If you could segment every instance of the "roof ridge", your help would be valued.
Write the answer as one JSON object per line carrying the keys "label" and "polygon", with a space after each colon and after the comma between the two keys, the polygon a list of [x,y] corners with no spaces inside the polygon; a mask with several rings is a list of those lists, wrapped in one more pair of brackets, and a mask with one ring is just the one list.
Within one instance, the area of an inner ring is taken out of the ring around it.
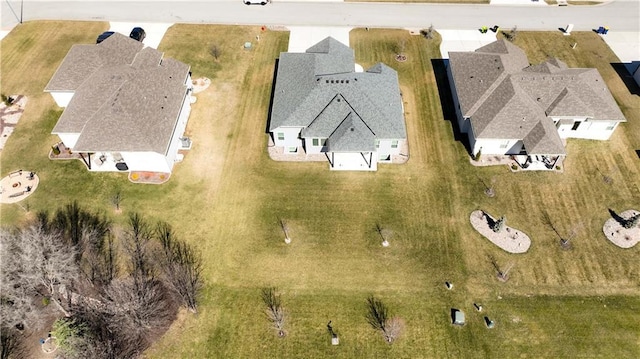
{"label": "roof ridge", "polygon": [[469,116],[472,116],[493,93],[503,82],[510,78],[510,74],[505,72],[501,73],[499,77],[494,82],[483,94],[474,104],[468,112]]}

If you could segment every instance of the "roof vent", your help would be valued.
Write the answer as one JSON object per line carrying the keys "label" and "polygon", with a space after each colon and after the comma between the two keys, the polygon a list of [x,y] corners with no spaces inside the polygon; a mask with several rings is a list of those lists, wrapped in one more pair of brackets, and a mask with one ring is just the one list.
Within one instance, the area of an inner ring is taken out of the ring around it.
{"label": "roof vent", "polygon": [[349,80],[346,80],[347,85],[349,82]]}
{"label": "roof vent", "polygon": [[340,80],[340,83],[344,83],[344,80]]}
{"label": "roof vent", "polygon": [[329,80],[326,80],[326,83],[329,83]]}
{"label": "roof vent", "polygon": [[341,99],[339,98],[337,98],[337,102],[341,102]]}
{"label": "roof vent", "polygon": [[332,85],[334,82],[334,80],[331,80]]}
{"label": "roof vent", "polygon": [[352,128],[351,126],[350,131],[352,131],[353,133],[354,129],[353,126]]}

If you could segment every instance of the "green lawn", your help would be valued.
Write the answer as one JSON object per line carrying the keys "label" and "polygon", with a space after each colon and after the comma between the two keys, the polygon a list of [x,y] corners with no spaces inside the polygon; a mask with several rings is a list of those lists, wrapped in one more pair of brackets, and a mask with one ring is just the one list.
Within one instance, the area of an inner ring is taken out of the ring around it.
{"label": "green lawn", "polygon": [[[610,142],[569,140],[564,173],[511,173],[506,167],[478,168],[471,166],[463,144],[455,140],[451,123],[443,115],[432,59],[439,58],[438,41],[391,30],[352,31],[350,40],[358,62],[366,68],[381,60],[398,70],[405,104],[411,158],[406,165],[381,165],[376,173],[330,172],[326,163],[273,162],[267,157],[265,129],[275,58],[287,48],[288,34],[251,27],[179,25],[170,28],[160,47],[167,55],[192,65],[193,77],[211,77],[213,86],[197,96],[187,131],[195,144],[166,185],[132,185],[120,174],[89,174],[80,162],[49,162],[45,154],[56,138],[48,134],[61,111],[42,89],[72,43],[88,42],[105,27],[103,23],[44,23],[25,23],[2,41],[3,92],[22,92],[38,98],[38,111],[29,109],[1,155],[3,175],[18,167],[38,171],[42,185],[29,200],[31,213],[77,199],[82,205],[106,211],[117,223],[123,220],[109,206],[109,197],[117,187],[124,193],[123,210],[137,210],[150,219],[163,219],[173,224],[179,235],[204,252],[206,283],[198,315],[184,314],[147,353],[149,358],[320,358],[601,357],[639,357],[640,290],[639,246],[625,251],[610,244],[600,231],[610,208],[620,211],[640,206],[640,161],[632,150],[640,147],[640,98],[629,93],[609,63],[617,59],[595,33],[574,33],[569,37],[548,33],[519,33],[517,44],[525,47],[531,62],[541,62],[547,55],[558,56],[572,66],[597,66],[630,122],[619,127]],[[469,226],[468,215],[477,208],[508,217],[508,224],[528,233],[534,243],[526,255],[509,255],[484,240]],[[364,306],[367,295],[375,294],[406,322],[405,334],[391,346],[366,324]],[[264,317],[258,291],[269,284],[279,287],[289,314],[286,339],[278,339]],[[25,58],[34,59],[52,43],[57,44],[38,81],[17,81],[29,72],[14,55],[23,50]],[[579,223],[572,251],[562,251],[552,230],[544,226],[541,216],[547,210],[560,230],[566,232]],[[1,205],[3,225],[24,221],[26,213],[16,205]],[[499,283],[488,257],[492,256],[502,265],[515,263],[509,283]],[[466,311],[469,325],[456,329],[448,323],[452,306]],[[376,223],[393,231],[390,248],[382,248],[375,231]],[[342,339],[339,347],[330,346],[325,324],[330,320]],[[401,39],[406,40],[407,63],[396,63],[393,50]],[[285,245],[276,218],[288,220],[293,243]],[[19,50],[25,40],[48,30],[48,36],[28,49]],[[479,178],[494,184],[496,198],[485,197]],[[217,63],[207,51],[214,42],[223,50]],[[493,331],[483,327],[483,314],[497,322]],[[484,303],[484,313],[474,312],[472,302]],[[241,50],[244,41],[254,41],[254,50]],[[612,185],[606,184],[598,171],[613,177]],[[446,280],[455,283],[452,292],[443,287]],[[567,45],[578,40],[576,51]]]}

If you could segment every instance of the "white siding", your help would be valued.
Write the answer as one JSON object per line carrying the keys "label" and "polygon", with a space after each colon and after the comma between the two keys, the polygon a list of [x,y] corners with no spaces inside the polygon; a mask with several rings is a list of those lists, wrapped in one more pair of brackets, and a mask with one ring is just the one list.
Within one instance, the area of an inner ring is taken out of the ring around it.
{"label": "white siding", "polygon": [[476,154],[481,149],[482,155],[494,155],[517,154],[519,153],[522,146],[522,142],[517,139],[476,139],[473,149],[473,153]]}
{"label": "white siding", "polygon": [[[608,140],[617,126],[618,122],[616,121],[582,121],[576,130],[571,130],[572,126],[568,126],[568,131],[563,125],[558,130],[561,138],[576,138],[583,139],[604,140]],[[607,129],[612,126],[614,128]],[[560,131],[564,128],[564,131]]]}
{"label": "white siding", "polygon": [[[319,153],[326,152],[326,146],[322,146],[324,142],[325,144],[326,138],[315,138],[317,139],[310,138],[306,138],[302,141],[304,141],[304,145],[306,153],[311,154],[317,154]],[[316,140],[318,144],[317,146],[314,146],[314,140]]]}
{"label": "white siding", "polygon": [[[342,171],[377,171],[377,160],[378,154],[375,152],[366,154],[366,161],[361,153],[337,153],[329,153],[329,158],[333,158],[333,166],[331,166],[331,170]],[[370,157],[371,159],[371,166],[367,163]]]}
{"label": "white siding", "polygon": [[[302,140],[298,138],[303,127],[277,127],[272,133],[273,138],[275,146],[281,147],[285,147],[285,153],[287,147],[302,147]],[[283,140],[279,139],[279,134],[285,135]]]}
{"label": "white siding", "polygon": [[[390,156],[395,155],[400,153],[400,148],[404,145],[405,140],[382,139],[383,140],[379,140],[377,150],[377,154],[376,158],[381,158]],[[397,146],[393,147],[394,140],[397,144]]]}
{"label": "white siding", "polygon": [[78,133],[57,133],[58,136],[67,148],[69,148],[73,149],[79,138],[80,134]]}
{"label": "white siding", "polygon": [[140,171],[161,172],[170,173],[171,169],[168,164],[165,156],[154,152],[121,152],[122,158],[127,165],[130,171]]}
{"label": "white siding", "polygon": [[73,91],[52,91],[50,93],[53,98],[58,106],[61,107],[66,107],[69,103],[73,97],[74,93]]}
{"label": "white siding", "polygon": [[188,121],[190,113],[190,94],[187,94],[183,103],[181,111],[175,128],[173,133],[169,149],[166,155],[166,162],[170,172],[173,168],[180,144],[180,138],[183,137]]}

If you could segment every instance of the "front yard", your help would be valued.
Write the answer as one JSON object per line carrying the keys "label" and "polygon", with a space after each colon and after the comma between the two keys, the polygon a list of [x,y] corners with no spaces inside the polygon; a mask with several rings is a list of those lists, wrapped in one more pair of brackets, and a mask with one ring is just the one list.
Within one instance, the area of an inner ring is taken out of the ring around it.
{"label": "front yard", "polygon": [[[640,329],[640,269],[637,265],[639,246],[623,251],[606,240],[601,230],[610,208],[621,211],[640,204],[640,161],[633,150],[640,147],[640,99],[631,95],[610,65],[616,58],[595,33],[574,33],[572,39],[551,33],[520,33],[516,44],[523,47],[532,62],[556,55],[572,66],[597,66],[630,123],[620,126],[610,142],[569,140],[564,173],[513,173],[506,167],[471,167],[464,144],[455,139],[451,118],[444,117],[438,87],[443,79],[439,64],[438,40],[429,40],[398,30],[352,30],[351,45],[364,69],[381,60],[398,71],[404,100],[411,158],[404,165],[381,165],[376,173],[330,172],[326,163],[274,162],[267,156],[266,122],[275,60],[287,47],[288,33],[251,27],[176,25],[169,29],[159,48],[168,56],[192,65],[193,78],[209,77],[213,84],[197,96],[187,130],[194,146],[164,186],[130,184],[123,174],[88,173],[81,163],[47,160],[48,148],[58,140],[49,133],[61,111],[42,89],[73,42],[89,43],[107,26],[103,23],[24,23],[2,41],[2,92],[29,95],[31,104],[1,155],[2,175],[23,166],[39,173],[41,186],[28,200],[31,213],[10,204],[0,207],[3,226],[18,223],[39,210],[52,210],[62,203],[78,200],[82,206],[104,211],[118,223],[126,216],[115,214],[108,201],[116,189],[123,193],[122,209],[172,223],[180,237],[196,245],[204,253],[206,284],[198,315],[184,314],[146,354],[151,358],[287,358],[570,357],[574,356],[639,357],[636,334]],[[469,224],[469,214],[479,208],[498,216],[507,215],[510,225],[529,234],[533,243],[527,254],[507,254],[482,238]],[[374,293],[407,323],[405,333],[391,346],[365,321],[365,299]],[[268,326],[259,296],[260,288],[270,285],[279,287],[288,313],[287,337],[280,340]],[[578,231],[571,251],[563,251],[553,230],[544,224],[545,211],[561,232]],[[467,326],[455,329],[448,321],[452,306],[467,312]],[[515,264],[506,284],[497,280],[491,259],[502,265]],[[393,232],[388,249],[381,247],[376,224]],[[341,345],[331,347],[325,324],[331,319]],[[285,245],[278,218],[288,221],[292,243]],[[396,62],[394,48],[404,40],[407,62]],[[488,198],[481,180],[492,184],[497,196]],[[481,317],[488,314],[497,326],[487,331]],[[221,51],[217,62],[208,51],[215,43]],[[474,313],[473,302],[483,303],[484,313]],[[241,49],[245,41],[254,41],[252,51]],[[444,287],[445,280],[455,284],[451,292]],[[36,61],[50,47],[46,61]],[[576,51],[566,44],[579,41]],[[26,66],[16,53],[31,61]]]}

